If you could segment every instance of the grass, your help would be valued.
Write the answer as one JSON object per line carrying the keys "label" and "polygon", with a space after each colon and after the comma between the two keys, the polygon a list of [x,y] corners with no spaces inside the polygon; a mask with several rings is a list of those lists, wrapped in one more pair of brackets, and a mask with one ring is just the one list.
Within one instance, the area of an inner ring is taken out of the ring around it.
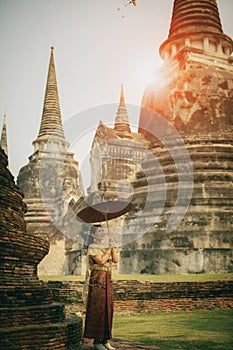
{"label": "grass", "polygon": [[189,312],[177,312],[166,314],[165,313],[137,314],[126,316],[118,315],[114,315],[113,334],[115,338],[127,339],[133,341],[137,341],[149,345],[154,345],[159,347],[163,350],[175,350],[179,349],[188,350],[233,350],[233,329],[232,325],[233,317],[233,309],[228,310],[212,310]]}
{"label": "grass", "polygon": [[[127,339],[133,341],[140,342],[147,345],[157,346],[164,350],[233,350],[233,329],[232,325],[233,317],[233,309],[227,310],[200,310],[192,312],[155,313],[123,315],[115,314],[113,328],[113,334],[114,338]],[[113,274],[113,279],[118,280],[138,280],[142,282],[147,281],[163,282],[202,281],[229,280],[233,280],[233,273],[222,273],[220,274],[204,274],[182,275],[133,275]],[[84,280],[84,276],[39,276],[43,280],[69,281]]]}
{"label": "grass", "polygon": [[[113,280],[137,280],[143,282],[147,281],[162,282],[176,282],[199,281],[204,281],[227,280],[233,280],[233,273],[222,273],[218,274],[201,274],[179,275],[157,275],[135,274],[130,275],[120,274],[113,274]],[[83,275],[76,276],[72,275],[66,276],[68,275],[61,275],[57,276],[39,276],[39,278],[45,281],[74,281],[85,280]]]}
{"label": "grass", "polygon": [[220,274],[197,274],[169,275],[151,275],[141,274],[125,275],[123,274],[113,275],[113,279],[126,280],[138,280],[142,282],[148,281],[161,282],[177,282],[198,281],[203,281],[228,280],[232,280],[233,278],[233,272],[232,274],[228,273],[222,273]]}

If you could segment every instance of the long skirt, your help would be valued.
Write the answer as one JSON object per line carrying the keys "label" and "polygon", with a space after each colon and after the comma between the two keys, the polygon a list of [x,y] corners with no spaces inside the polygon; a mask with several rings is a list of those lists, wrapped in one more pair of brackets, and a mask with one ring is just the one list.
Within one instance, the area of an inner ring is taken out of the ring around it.
{"label": "long skirt", "polygon": [[92,270],[89,282],[89,286],[88,293],[86,313],[84,333],[84,338],[90,338],[106,340],[111,339],[112,335],[113,306],[113,292],[111,276],[111,272],[106,271]]}

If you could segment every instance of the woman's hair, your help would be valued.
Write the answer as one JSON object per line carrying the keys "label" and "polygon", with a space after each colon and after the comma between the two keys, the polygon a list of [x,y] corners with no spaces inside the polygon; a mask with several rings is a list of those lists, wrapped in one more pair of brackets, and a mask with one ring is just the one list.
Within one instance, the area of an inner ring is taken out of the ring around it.
{"label": "woman's hair", "polygon": [[94,236],[97,229],[97,228],[102,227],[100,224],[95,224],[97,225],[92,225],[90,229],[90,233],[88,235],[87,239],[87,243],[86,245],[88,246],[93,243],[94,243]]}

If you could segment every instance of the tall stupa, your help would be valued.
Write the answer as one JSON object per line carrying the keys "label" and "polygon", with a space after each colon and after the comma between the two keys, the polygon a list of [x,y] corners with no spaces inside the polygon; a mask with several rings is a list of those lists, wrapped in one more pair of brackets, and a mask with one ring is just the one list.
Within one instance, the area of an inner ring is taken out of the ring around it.
{"label": "tall stupa", "polygon": [[48,73],[42,116],[38,135],[35,141],[33,141],[34,150],[33,154],[29,157],[29,163],[20,169],[17,180],[17,184],[25,192],[25,202],[28,208],[25,218],[27,225],[27,230],[30,234],[40,236],[47,239],[50,244],[50,250],[47,256],[39,265],[39,272],[44,275],[69,274],[74,272],[76,267],[72,265],[73,258],[68,253],[77,248],[76,240],[79,228],[72,236],[67,236],[62,229],[58,229],[62,226],[62,221],[68,210],[69,202],[76,201],[83,195],[83,185],[78,163],[73,157],[73,154],[68,151],[69,144],[64,135],[59,100],[54,58],[54,48],[51,46],[51,50]]}
{"label": "tall stupa", "polygon": [[[233,244],[232,236],[233,228],[232,209],[233,185],[233,147],[232,143],[233,121],[233,59],[231,55],[233,48],[233,40],[223,32],[216,0],[174,0],[173,9],[168,38],[161,45],[159,51],[164,63],[160,70],[146,89],[143,96],[139,127],[139,132],[145,135],[150,142],[150,149],[154,156],[144,160],[143,165],[150,175],[151,186],[149,199],[145,198],[148,188],[148,179],[142,173],[134,183],[136,190],[136,202],[151,202],[144,220],[152,223],[141,238],[125,246],[121,256],[121,271],[125,273],[129,272],[162,274],[177,273],[232,272]],[[139,230],[143,231],[143,222],[138,223],[133,215],[127,219],[131,226],[127,233],[128,237]],[[153,165],[153,157],[161,167],[160,173]],[[156,216],[155,211],[161,208],[161,214]]]}

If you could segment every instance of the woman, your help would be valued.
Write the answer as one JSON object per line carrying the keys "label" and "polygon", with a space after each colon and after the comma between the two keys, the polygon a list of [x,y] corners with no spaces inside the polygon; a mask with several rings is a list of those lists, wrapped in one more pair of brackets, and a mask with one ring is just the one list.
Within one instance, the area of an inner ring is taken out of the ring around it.
{"label": "woman", "polygon": [[89,264],[90,274],[86,309],[86,313],[84,333],[84,338],[94,338],[94,349],[99,350],[112,350],[116,349],[110,345],[109,340],[112,336],[113,303],[113,293],[111,275],[111,263],[118,263],[118,252],[113,246],[113,241],[108,239],[104,230],[101,225],[95,225],[91,227],[90,239],[88,243],[87,262]]}

